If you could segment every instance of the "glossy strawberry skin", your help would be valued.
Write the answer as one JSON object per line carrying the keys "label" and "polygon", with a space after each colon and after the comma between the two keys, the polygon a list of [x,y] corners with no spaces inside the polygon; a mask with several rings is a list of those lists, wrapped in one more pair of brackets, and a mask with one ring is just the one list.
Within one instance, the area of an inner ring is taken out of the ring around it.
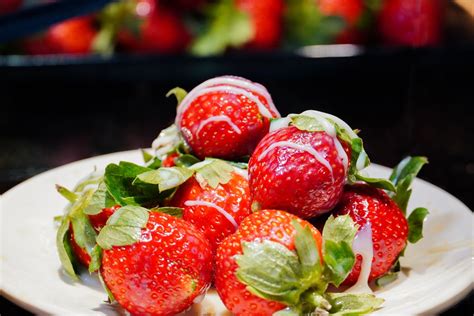
{"label": "glossy strawberry skin", "polygon": [[253,37],[247,45],[250,48],[266,50],[276,48],[281,40],[282,34],[282,18],[284,10],[284,2],[281,0],[237,0],[236,3],[238,9],[248,14],[250,18],[254,31]]}
{"label": "glossy strawberry skin", "polygon": [[[269,208],[285,210],[303,218],[308,218],[320,215],[329,211],[336,205],[342,195],[343,187],[346,181],[347,172],[343,162],[336,149],[333,138],[324,132],[309,132],[300,130],[293,126],[277,129],[263,138],[257,147],[249,162],[249,181],[253,206],[262,209]],[[311,153],[284,145],[279,147],[270,147],[277,142],[289,142],[305,146],[316,151],[327,161],[331,168],[329,169],[315,158]]]}
{"label": "glossy strawberry skin", "polygon": [[202,201],[212,203],[226,211],[233,219],[238,226],[244,218],[251,214],[248,180],[241,175],[234,173],[232,178],[227,184],[221,184],[215,189],[208,186],[202,188],[194,177],[190,179],[178,189],[172,200],[171,205],[184,208],[183,219],[191,223],[197,228],[204,233],[209,240],[214,253],[224,238],[233,233],[237,229],[231,221],[215,208],[203,205],[186,206],[186,201]]}
{"label": "glossy strawberry skin", "polygon": [[[372,230],[373,252],[374,254],[369,282],[387,273],[398,257],[399,253],[406,247],[408,232],[408,226],[406,218],[394,201],[382,190],[371,187],[365,184],[359,184],[346,187],[340,203],[337,207],[336,213],[342,215],[349,214],[354,221],[358,224],[360,230],[369,220]],[[357,254],[357,260],[353,269],[344,282],[345,285],[350,285],[355,283],[358,279],[361,269],[362,257]]]}
{"label": "glossy strawberry skin", "polygon": [[175,12],[159,6],[152,0],[138,0],[136,7],[135,18],[130,25],[125,25],[118,33],[118,43],[126,50],[131,52],[148,53],[176,53],[183,52],[190,42],[191,36],[183,23]]}
{"label": "glossy strawberry skin", "polygon": [[175,159],[179,157],[179,154],[177,153],[173,153],[168,155],[162,160],[161,166],[164,167],[172,167],[176,165],[175,163]]}
{"label": "glossy strawberry skin", "polygon": [[140,315],[175,315],[188,308],[196,297],[204,293],[210,285],[212,270],[212,255],[209,243],[203,234],[183,220],[164,214],[151,211],[146,228],[142,229],[140,241],[128,246],[114,247],[108,250],[104,250],[101,269],[101,273],[105,283],[121,306],[133,314]]}
{"label": "glossy strawberry skin", "polygon": [[216,258],[215,285],[221,299],[229,310],[236,315],[253,315],[258,316],[271,315],[275,312],[285,308],[283,304],[276,302],[263,299],[252,294],[246,289],[246,285],[240,282],[237,278],[235,273],[238,267],[234,256],[242,254],[241,242],[245,241],[264,240],[269,240],[280,243],[291,250],[295,249],[294,241],[295,231],[291,221],[296,219],[303,227],[310,226],[317,245],[321,251],[321,236],[318,230],[307,222],[289,213],[276,210],[262,210],[247,217],[243,220],[237,232],[227,237],[218,248]]}
{"label": "glossy strawberry skin", "polygon": [[379,25],[380,33],[386,43],[396,45],[423,46],[439,44],[441,37],[441,24],[442,6],[440,0],[421,0],[417,1],[405,0],[385,0],[379,16]]}
{"label": "glossy strawberry skin", "polygon": [[[251,154],[257,144],[268,132],[270,124],[269,118],[262,115],[256,103],[244,95],[230,92],[225,88],[233,85],[219,85],[215,87],[222,87],[222,91],[209,92],[198,96],[192,100],[189,106],[184,112],[178,125],[186,141],[192,149],[193,153],[200,158],[213,157],[232,160]],[[275,118],[280,115],[272,111],[265,97],[253,90],[246,90],[259,99]],[[235,125],[233,129],[228,122],[222,121],[207,122],[205,121],[217,116],[225,116]],[[236,126],[240,132],[236,131]]]}

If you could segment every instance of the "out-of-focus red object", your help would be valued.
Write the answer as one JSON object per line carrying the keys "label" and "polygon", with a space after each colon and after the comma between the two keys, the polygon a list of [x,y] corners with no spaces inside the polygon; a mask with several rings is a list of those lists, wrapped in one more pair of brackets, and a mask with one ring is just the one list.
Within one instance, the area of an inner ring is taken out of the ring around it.
{"label": "out-of-focus red object", "polygon": [[253,37],[247,45],[248,48],[263,49],[272,49],[277,47],[280,42],[282,35],[282,21],[284,9],[284,2],[281,0],[237,0],[236,3],[238,9],[249,14],[254,31]]}
{"label": "out-of-focus red object", "polygon": [[20,8],[22,4],[23,1],[21,0],[0,0],[0,14],[3,14],[10,13]]}
{"label": "out-of-focus red object", "polygon": [[440,42],[441,36],[441,17],[442,5],[439,0],[386,0],[379,15],[379,31],[384,41],[389,44],[398,45],[408,45],[417,47],[421,46],[434,45]]}
{"label": "out-of-focus red object", "polygon": [[340,16],[346,22],[346,26],[336,38],[335,41],[340,44],[345,43],[360,43],[364,41],[364,34],[356,27],[363,14],[364,10],[364,4],[362,0],[319,0],[317,2],[319,9],[323,14],[328,15]]}
{"label": "out-of-focus red object", "polygon": [[119,30],[117,39],[119,44],[128,51],[149,53],[153,52],[164,53],[176,53],[184,51],[190,42],[191,37],[190,34],[177,14],[170,10],[156,5],[155,1],[151,0],[138,0],[135,8],[136,20],[132,21],[130,25],[125,25]]}
{"label": "out-of-focus red object", "polygon": [[24,49],[27,53],[35,55],[50,54],[86,54],[91,53],[92,48],[92,44],[95,38],[97,31],[93,24],[93,19],[90,17],[82,17],[78,18],[75,18],[62,22],[51,27],[43,33],[26,40],[23,45]]}

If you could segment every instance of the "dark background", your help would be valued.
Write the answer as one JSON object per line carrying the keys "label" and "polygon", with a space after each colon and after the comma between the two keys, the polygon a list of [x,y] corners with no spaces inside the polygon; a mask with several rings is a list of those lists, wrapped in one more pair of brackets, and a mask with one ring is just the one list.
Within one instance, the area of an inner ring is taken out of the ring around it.
{"label": "dark background", "polygon": [[[83,59],[56,59],[48,58],[24,59],[0,58],[0,194],[20,182],[42,171],[76,160],[107,153],[149,146],[160,130],[172,122],[175,114],[175,100],[165,98],[165,92],[178,85],[189,90],[198,83],[213,76],[225,74],[240,75],[264,84],[270,92],[282,115],[313,109],[329,112],[341,117],[353,127],[361,129],[366,149],[373,162],[389,166],[393,166],[406,155],[426,155],[431,163],[421,171],[420,177],[452,193],[470,208],[474,210],[474,45],[457,46],[421,49],[372,49],[360,56],[345,58],[304,58],[291,54],[259,55],[231,55],[216,58],[124,56],[106,60],[95,57]],[[469,297],[445,314],[473,314],[472,293]],[[2,298],[0,303],[2,314],[16,314],[25,312]]]}

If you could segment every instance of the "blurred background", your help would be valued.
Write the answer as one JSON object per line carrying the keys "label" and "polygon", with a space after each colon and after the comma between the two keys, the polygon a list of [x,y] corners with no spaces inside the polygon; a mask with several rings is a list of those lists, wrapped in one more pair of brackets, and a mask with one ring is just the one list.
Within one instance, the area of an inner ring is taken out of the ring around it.
{"label": "blurred background", "polygon": [[[405,155],[427,155],[430,163],[419,176],[447,190],[474,210],[474,0],[157,0],[128,0],[120,1],[92,0],[72,1],[0,0],[0,194],[35,174],[69,162],[101,154],[149,146],[160,130],[172,123],[175,113],[175,100],[165,98],[166,92],[177,85],[188,90],[210,77],[226,74],[243,76],[266,85],[282,115],[316,109],[340,116],[354,128],[361,129],[367,152],[375,163],[393,166]],[[473,314],[473,293],[468,297],[444,314]],[[27,312],[1,298],[1,311],[6,315]]]}

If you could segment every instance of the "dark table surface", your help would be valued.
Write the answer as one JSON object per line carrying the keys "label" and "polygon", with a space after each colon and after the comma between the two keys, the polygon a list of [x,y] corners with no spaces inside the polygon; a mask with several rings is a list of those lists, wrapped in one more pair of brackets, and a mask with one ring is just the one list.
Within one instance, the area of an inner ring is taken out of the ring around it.
{"label": "dark table surface", "polygon": [[[175,112],[175,100],[164,98],[165,92],[178,85],[189,90],[199,82],[215,75],[226,74],[242,75],[266,85],[282,115],[313,108],[339,115],[353,127],[361,129],[367,151],[373,162],[393,167],[404,155],[427,155],[431,163],[420,173],[420,177],[452,193],[470,208],[474,209],[474,80],[474,48],[468,46],[416,51],[408,50],[378,51],[356,57],[316,59],[276,55],[272,56],[252,55],[212,59],[138,57],[102,61],[98,59],[61,62],[46,60],[51,66],[36,66],[45,60],[16,64],[12,60],[0,59],[0,90],[2,97],[0,111],[0,192],[4,192],[18,183],[38,173],[72,161],[106,153],[149,146],[159,130],[171,123]],[[444,314],[451,315],[473,315],[473,293]],[[24,310],[2,298],[0,302],[1,314],[8,315],[27,314]]]}

